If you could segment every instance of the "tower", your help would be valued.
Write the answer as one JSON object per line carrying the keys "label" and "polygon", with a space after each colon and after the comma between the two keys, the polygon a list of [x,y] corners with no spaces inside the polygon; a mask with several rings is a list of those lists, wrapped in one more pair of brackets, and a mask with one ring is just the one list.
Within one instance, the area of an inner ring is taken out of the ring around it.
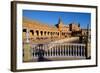
{"label": "tower", "polygon": [[63,23],[61,19],[61,17],[59,17],[58,24],[58,29],[60,33],[59,37],[62,38],[62,33],[63,27]]}
{"label": "tower", "polygon": [[62,23],[61,17],[59,17],[58,26],[58,30],[61,31],[62,31],[63,25],[63,21]]}

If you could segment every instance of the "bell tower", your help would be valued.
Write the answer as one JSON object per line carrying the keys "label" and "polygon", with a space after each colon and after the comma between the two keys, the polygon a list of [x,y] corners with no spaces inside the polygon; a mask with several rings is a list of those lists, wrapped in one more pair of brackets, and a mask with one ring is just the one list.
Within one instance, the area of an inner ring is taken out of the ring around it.
{"label": "bell tower", "polygon": [[62,31],[63,25],[63,21],[62,23],[61,17],[59,17],[58,26],[59,31]]}

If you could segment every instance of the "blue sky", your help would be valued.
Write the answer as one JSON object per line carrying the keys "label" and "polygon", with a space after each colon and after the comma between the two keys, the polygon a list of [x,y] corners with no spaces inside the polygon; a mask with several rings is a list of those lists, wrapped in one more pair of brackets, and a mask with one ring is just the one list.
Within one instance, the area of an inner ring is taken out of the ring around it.
{"label": "blue sky", "polygon": [[78,23],[80,23],[81,28],[86,28],[88,23],[90,26],[91,22],[91,14],[90,13],[86,13],[72,12],[57,12],[53,11],[55,12],[51,11],[42,11],[28,10],[23,10],[23,16],[29,19],[38,21],[44,23],[48,24],[49,25],[54,25],[58,23],[59,18],[61,18],[62,22],[66,25],[67,25],[73,22]]}

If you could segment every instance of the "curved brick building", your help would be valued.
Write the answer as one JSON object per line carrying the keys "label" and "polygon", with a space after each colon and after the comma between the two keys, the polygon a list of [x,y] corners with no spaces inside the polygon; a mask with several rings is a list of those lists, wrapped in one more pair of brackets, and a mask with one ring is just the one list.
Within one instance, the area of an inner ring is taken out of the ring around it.
{"label": "curved brick building", "polygon": [[44,42],[57,40],[67,38],[71,36],[73,31],[75,32],[80,31],[81,31],[80,26],[78,24],[72,23],[68,25],[67,23],[67,25],[63,24],[62,19],[61,21],[61,17],[60,19],[59,17],[58,24],[53,25],[55,26],[51,25],[45,24],[38,21],[30,20],[26,18],[23,18],[23,40],[26,41],[24,40],[29,40],[33,42],[34,43],[38,43],[42,41],[42,44]]}

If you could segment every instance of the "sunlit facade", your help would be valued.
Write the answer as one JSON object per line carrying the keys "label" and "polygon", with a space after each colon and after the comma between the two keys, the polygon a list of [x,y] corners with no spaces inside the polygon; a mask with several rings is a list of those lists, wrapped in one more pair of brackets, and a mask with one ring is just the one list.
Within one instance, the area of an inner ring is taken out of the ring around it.
{"label": "sunlit facade", "polygon": [[74,31],[78,32],[76,31],[81,31],[81,29],[79,25],[79,24],[72,23],[68,25],[69,24],[63,24],[62,20],[60,19],[62,18],[59,18],[58,23],[53,26],[53,25],[44,24],[38,21],[30,20],[29,20],[25,18],[23,20],[23,41],[26,42],[24,41],[28,40],[34,43],[41,43],[42,40],[42,43],[45,42],[43,43],[48,42],[58,40],[71,37],[72,36],[72,32]]}

